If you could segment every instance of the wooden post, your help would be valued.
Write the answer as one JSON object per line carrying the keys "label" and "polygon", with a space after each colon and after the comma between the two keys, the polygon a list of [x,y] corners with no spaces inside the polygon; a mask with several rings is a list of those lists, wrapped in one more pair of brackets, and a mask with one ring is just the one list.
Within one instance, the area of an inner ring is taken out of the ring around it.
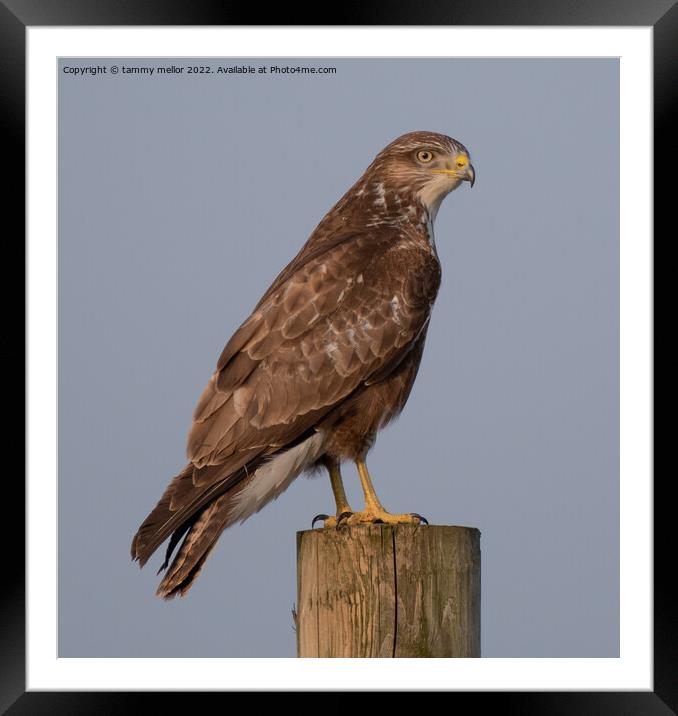
{"label": "wooden post", "polygon": [[450,526],[394,526],[377,524],[336,529],[316,529],[297,533],[297,655],[301,657],[480,657],[480,532],[474,528]]}

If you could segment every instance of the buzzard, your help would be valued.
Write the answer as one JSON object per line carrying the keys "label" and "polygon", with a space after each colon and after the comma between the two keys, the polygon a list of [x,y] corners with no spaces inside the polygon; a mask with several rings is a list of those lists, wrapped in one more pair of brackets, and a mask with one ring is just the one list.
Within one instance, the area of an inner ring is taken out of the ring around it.
{"label": "buzzard", "polygon": [[[132,540],[131,556],[143,566],[155,550],[170,537],[162,572],[180,541],[182,543],[156,592],[164,599],[187,593],[224,528],[243,521],[282,493],[300,473],[322,467],[327,469],[336,505],[336,516],[320,515],[325,527],[375,522],[417,524],[424,519],[415,513],[397,515],[388,513],[375,494],[365,460],[378,431],[401,412],[411,391],[421,359],[432,308],[440,283],[441,273],[432,226],[443,198],[466,180],[473,186],[475,173],[465,146],[443,134],[419,131],[396,138],[378,154],[362,176],[324,217],[294,259],[285,267],[223,349],[215,371],[196,405],[187,443],[188,464],[171,482]],[[365,509],[357,513],[348,505],[339,466],[345,460],[355,461],[365,497]]]}

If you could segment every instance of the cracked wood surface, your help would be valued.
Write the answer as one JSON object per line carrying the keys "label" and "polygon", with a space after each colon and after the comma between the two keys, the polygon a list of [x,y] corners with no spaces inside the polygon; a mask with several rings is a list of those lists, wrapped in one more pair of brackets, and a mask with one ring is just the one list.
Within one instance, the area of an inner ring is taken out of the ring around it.
{"label": "cracked wood surface", "polygon": [[360,525],[339,529],[317,529],[297,533],[297,652],[299,657],[480,657],[480,532],[473,528],[450,526]]}

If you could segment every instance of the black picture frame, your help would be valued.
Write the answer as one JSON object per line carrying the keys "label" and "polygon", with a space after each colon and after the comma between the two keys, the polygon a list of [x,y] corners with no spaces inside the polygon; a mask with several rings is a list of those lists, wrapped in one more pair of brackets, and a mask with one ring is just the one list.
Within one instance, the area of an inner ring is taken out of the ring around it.
{"label": "black picture frame", "polygon": [[[675,156],[675,131],[672,121],[678,93],[678,4],[673,0],[617,0],[588,0],[587,4],[561,0],[474,0],[438,2],[422,0],[415,4],[338,4],[332,17],[333,25],[482,25],[652,26],[654,31],[654,121],[655,227],[671,226],[669,194],[675,182],[658,180]],[[14,214],[17,235],[25,228],[25,67],[26,29],[33,26],[170,25],[254,25],[261,16],[261,9],[197,0],[188,3],[175,0],[0,0],[0,94],[3,106],[6,187],[4,191],[5,215]],[[654,520],[655,567],[654,574],[654,692],[568,692],[450,693],[454,705],[467,698],[483,699],[475,704],[499,709],[503,713],[540,714],[668,714],[678,712],[678,631],[676,623],[676,601],[669,586],[673,571],[671,503],[668,492],[668,479],[657,477],[654,486],[655,505]],[[135,707],[159,709],[168,696],[176,706],[197,695],[188,693],[60,692],[25,692],[25,561],[19,545],[25,491],[14,467],[6,471],[3,492],[6,519],[3,558],[4,581],[0,593],[0,714],[120,714]],[[286,2],[266,12],[267,25],[312,25],[329,24]],[[341,699],[348,709],[351,701]],[[10,527],[10,516],[17,522]]]}

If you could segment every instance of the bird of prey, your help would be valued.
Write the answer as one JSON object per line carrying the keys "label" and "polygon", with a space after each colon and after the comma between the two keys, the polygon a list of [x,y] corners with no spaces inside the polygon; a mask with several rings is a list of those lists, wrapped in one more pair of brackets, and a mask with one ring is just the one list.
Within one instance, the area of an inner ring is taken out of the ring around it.
{"label": "bird of prey", "polygon": [[[187,447],[188,464],[171,482],[134,537],[131,556],[143,566],[158,547],[170,537],[162,572],[180,541],[179,549],[158,588],[157,594],[166,599],[188,591],[224,529],[251,516],[283,492],[300,473],[323,467],[327,470],[336,505],[335,516],[320,515],[325,528],[366,523],[419,524],[423,518],[415,513],[390,515],[377,497],[365,461],[378,431],[401,412],[413,386],[423,351],[432,308],[442,275],[432,228],[442,199],[464,181],[474,184],[475,174],[467,149],[455,139],[437,133],[418,131],[400,136],[379,152],[365,172],[324,217],[294,259],[278,275],[249,316],[228,341],[194,411]],[[339,466],[348,459],[356,464],[365,499],[365,509],[356,512],[348,505]]]}

